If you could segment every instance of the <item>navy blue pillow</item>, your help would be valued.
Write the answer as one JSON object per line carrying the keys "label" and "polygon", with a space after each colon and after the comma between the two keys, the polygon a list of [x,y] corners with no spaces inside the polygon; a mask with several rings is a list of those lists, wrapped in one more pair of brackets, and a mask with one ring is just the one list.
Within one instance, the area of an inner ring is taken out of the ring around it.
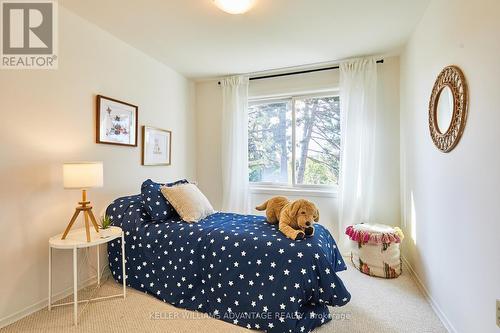
{"label": "navy blue pillow", "polygon": [[179,180],[175,182],[171,183],[162,184],[154,182],[150,179],[148,179],[141,184],[141,189],[142,203],[145,208],[153,220],[170,219],[178,216],[175,210],[172,205],[168,202],[161,192],[161,187],[164,186],[170,187],[176,185],[188,183],[186,179]]}

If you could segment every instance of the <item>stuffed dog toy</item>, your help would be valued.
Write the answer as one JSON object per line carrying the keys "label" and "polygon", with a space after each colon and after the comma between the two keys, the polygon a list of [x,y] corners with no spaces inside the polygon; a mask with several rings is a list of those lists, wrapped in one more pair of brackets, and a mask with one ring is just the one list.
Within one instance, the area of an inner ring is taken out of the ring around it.
{"label": "stuffed dog toy", "polygon": [[314,232],[314,222],[319,222],[319,212],[314,203],[307,200],[302,199],[291,202],[285,197],[279,196],[270,199],[255,208],[260,211],[266,210],[267,221],[272,224],[279,223],[279,230],[287,237],[293,240],[302,239],[306,236],[311,236]]}

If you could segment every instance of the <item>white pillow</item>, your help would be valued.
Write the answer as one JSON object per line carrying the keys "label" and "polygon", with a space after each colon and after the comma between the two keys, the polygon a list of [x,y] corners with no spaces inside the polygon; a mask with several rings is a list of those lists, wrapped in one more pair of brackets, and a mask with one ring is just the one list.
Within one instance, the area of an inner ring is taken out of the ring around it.
{"label": "white pillow", "polygon": [[215,212],[211,204],[201,191],[198,189],[196,185],[188,183],[190,184],[184,184],[171,187],[162,186],[161,191],[163,195],[172,205],[182,219],[187,222],[197,222],[214,213]]}

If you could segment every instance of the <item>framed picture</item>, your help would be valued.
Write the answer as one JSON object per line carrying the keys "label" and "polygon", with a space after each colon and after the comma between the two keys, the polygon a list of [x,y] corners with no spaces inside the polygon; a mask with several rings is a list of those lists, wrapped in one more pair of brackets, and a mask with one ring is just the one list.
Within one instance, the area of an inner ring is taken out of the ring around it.
{"label": "framed picture", "polygon": [[97,95],[96,132],[96,143],[110,144],[137,147],[138,118],[138,107],[134,105],[114,99],[100,95]]}
{"label": "framed picture", "polygon": [[142,126],[142,165],[171,165],[171,150],[172,132],[170,131],[148,126]]}

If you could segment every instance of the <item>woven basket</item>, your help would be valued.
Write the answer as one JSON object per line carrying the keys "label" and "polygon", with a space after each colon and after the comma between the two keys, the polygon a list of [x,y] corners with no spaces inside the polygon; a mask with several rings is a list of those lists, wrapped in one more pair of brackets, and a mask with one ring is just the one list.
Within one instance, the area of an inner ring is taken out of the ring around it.
{"label": "woven basket", "polygon": [[404,237],[402,232],[399,228],[386,225],[377,224],[373,225],[369,224],[358,224],[347,227],[346,232],[350,239],[351,247],[351,260],[356,268],[367,275],[385,278],[397,278],[402,272],[402,267],[400,253],[400,243]]}

